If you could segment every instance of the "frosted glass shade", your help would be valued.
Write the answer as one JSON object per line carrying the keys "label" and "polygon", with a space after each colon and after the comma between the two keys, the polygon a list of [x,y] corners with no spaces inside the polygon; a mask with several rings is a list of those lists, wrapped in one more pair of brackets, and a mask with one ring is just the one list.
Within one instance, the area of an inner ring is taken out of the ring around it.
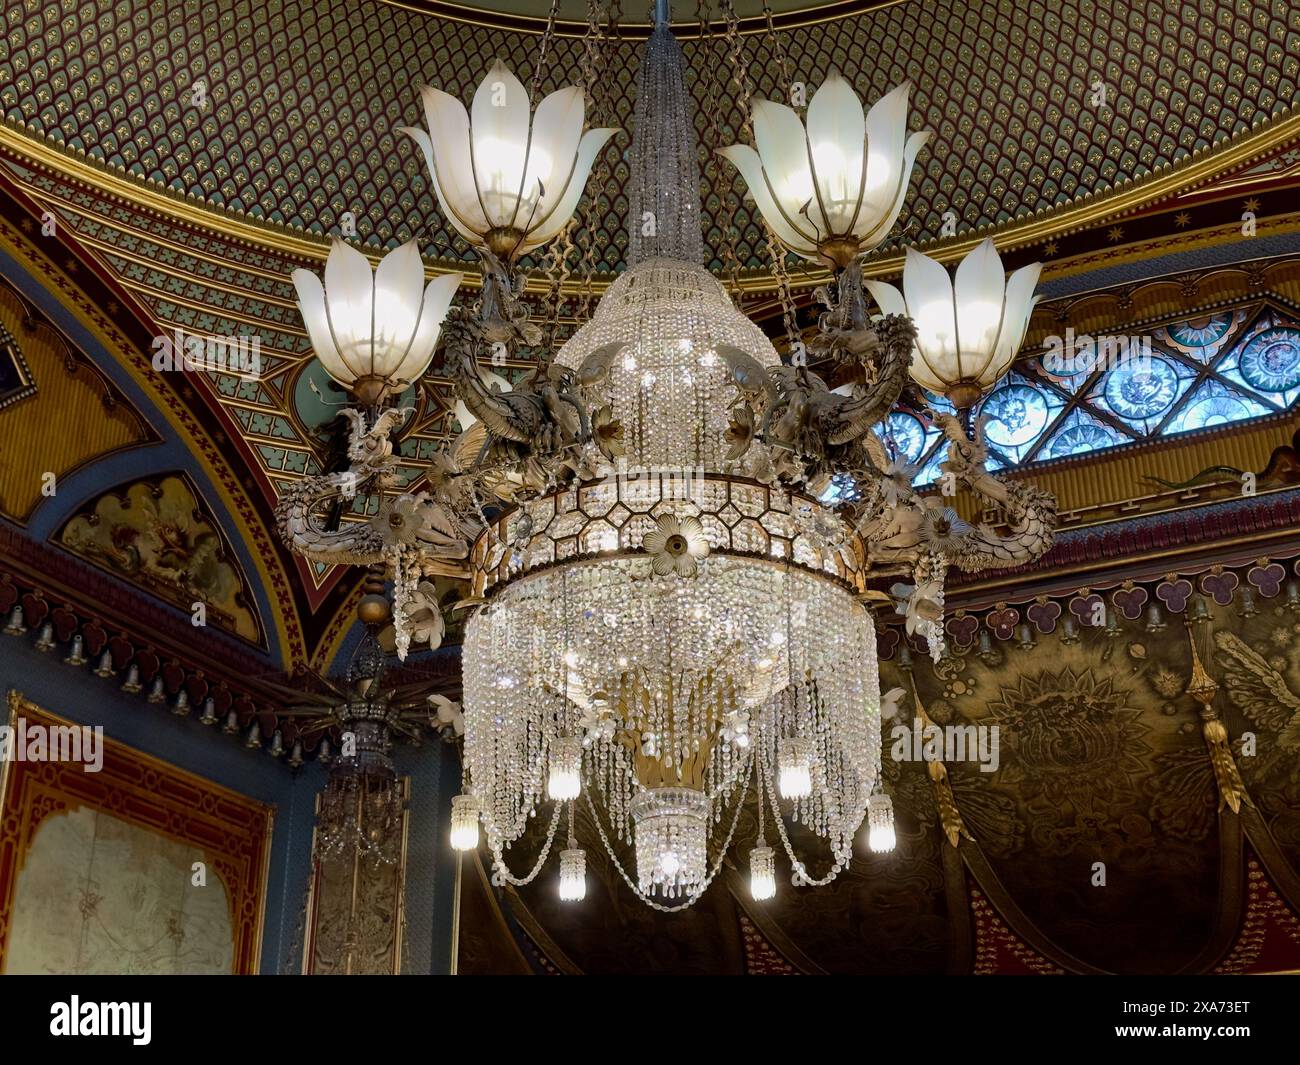
{"label": "frosted glass shade", "polygon": [[948,396],[958,407],[969,407],[1007,371],[1019,351],[1037,298],[1034,294],[1042,264],[1024,266],[1006,279],[999,255],[991,239],[986,239],[961,261],[952,279],[943,265],[912,248],[907,250],[902,291],[887,283],[871,280],[864,282],[883,314],[910,315],[918,331],[910,374],[925,389]]}
{"label": "frosted glass shade", "polygon": [[500,60],[496,60],[475,92],[470,112],[452,95],[427,85],[421,91],[428,129],[400,127],[423,151],[436,195],[447,220],[471,244],[509,260],[543,244],[557,235],[573,214],[598,152],[617,130],[611,127],[584,131],[585,101],[582,89],[572,85],[547,95],[531,115],[527,89]]}
{"label": "frosted glass shade", "polygon": [[804,258],[843,267],[857,255],[879,246],[898,218],[915,158],[930,136],[929,131],[906,135],[909,84],[899,85],[864,113],[862,102],[847,80],[833,70],[808,104],[806,126],[789,106],[762,99],[754,100],[752,115],[756,149],[738,144],[719,150],[740,172],[765,220],[783,245]]}
{"label": "frosted glass shade", "polygon": [[410,241],[385,255],[373,272],[365,255],[341,240],[334,239],[326,264],[324,282],[310,270],[296,269],[292,274],[300,308],[315,354],[331,377],[367,402],[375,402],[385,392],[400,391],[423,374],[432,359],[446,314],[463,275],[447,273],[424,284],[424,269],[416,241]]}

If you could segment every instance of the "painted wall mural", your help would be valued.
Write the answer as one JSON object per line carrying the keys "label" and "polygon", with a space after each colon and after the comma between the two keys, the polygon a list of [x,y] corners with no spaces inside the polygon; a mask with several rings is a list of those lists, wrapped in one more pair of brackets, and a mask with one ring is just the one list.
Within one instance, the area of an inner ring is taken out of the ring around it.
{"label": "painted wall mural", "polygon": [[200,887],[191,883],[195,849],[101,811],[83,808],[47,817],[36,832],[15,886],[12,903],[12,933],[5,953],[6,974],[220,974],[233,972],[233,932],[227,887],[214,871]]}
{"label": "painted wall mural", "polygon": [[[127,974],[177,975],[257,972],[259,962],[273,809],[106,738],[100,770],[88,773],[80,761],[6,760],[0,800],[0,973]],[[8,727],[68,728],[69,722],[9,692]]]}
{"label": "painted wall mural", "polygon": [[74,554],[138,586],[189,614],[195,601],[205,603],[207,622],[261,646],[262,630],[248,590],[248,584],[217,525],[184,474],[170,474],[162,477],[141,480],[99,496],[89,508],[66,522],[55,541]]}

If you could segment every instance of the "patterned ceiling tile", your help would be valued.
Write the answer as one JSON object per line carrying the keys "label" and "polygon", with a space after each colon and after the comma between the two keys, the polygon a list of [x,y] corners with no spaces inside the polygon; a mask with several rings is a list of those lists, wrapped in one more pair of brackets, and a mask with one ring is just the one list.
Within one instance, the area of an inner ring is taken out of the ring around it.
{"label": "patterned ceiling tile", "polygon": [[[38,135],[171,189],[247,215],[321,234],[338,231],[343,212],[353,212],[360,240],[390,247],[415,233],[436,257],[456,256],[458,244],[433,204],[421,164],[394,128],[420,121],[417,86],[427,80],[468,99],[491,57],[501,56],[526,75],[538,47],[538,37],[440,19],[372,0],[214,0],[188,5],[132,0],[8,4],[0,47],[0,112]],[[968,3],[957,0],[915,0],[779,34],[780,55],[761,34],[743,37],[749,75],[762,95],[782,97],[782,73],[813,88],[836,66],[871,100],[905,79],[915,83],[912,124],[939,135],[918,164],[901,240],[935,240],[950,210],[963,228],[994,225],[1082,199],[1168,167],[1289,110],[1300,78],[1300,11],[1288,0],[1141,0],[1101,6],[1086,0]],[[685,40],[703,150],[734,139],[740,120],[723,40]],[[578,248],[592,243],[596,270],[610,273],[622,265],[625,164],[611,149],[605,161],[612,183],[578,235]],[[626,127],[632,107],[638,44],[626,40],[607,47],[594,89],[596,109]],[[726,169],[707,195],[707,232],[715,269],[722,269],[729,201],[742,190]],[[559,38],[540,84],[543,91],[580,78],[582,40]],[[742,266],[764,267],[761,232],[743,203],[735,218],[735,250]]]}

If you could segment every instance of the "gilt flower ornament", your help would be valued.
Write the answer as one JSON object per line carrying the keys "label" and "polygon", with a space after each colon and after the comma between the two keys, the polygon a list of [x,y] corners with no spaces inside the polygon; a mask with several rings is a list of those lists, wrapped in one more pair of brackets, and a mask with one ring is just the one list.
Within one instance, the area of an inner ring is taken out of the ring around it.
{"label": "gilt flower ornament", "polygon": [[699,561],[709,554],[709,543],[702,524],[697,518],[666,515],[658,519],[656,527],[645,534],[642,543],[644,550],[652,556],[652,569],[655,574],[663,576],[674,574],[683,577],[691,577],[697,573]]}

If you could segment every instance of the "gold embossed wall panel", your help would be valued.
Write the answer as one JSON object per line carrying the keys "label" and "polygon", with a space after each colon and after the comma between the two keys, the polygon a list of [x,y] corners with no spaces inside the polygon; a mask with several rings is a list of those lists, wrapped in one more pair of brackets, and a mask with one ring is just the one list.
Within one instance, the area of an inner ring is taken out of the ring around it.
{"label": "gold embossed wall panel", "polygon": [[[42,489],[50,484],[45,474],[54,474],[55,481],[96,458],[156,439],[151,429],[112,386],[51,327],[42,323],[26,330],[27,309],[10,289],[0,284],[0,331],[9,335],[4,355],[4,386],[0,396],[0,515],[24,522],[42,499]],[[25,376],[30,384],[16,391],[10,386]],[[49,432],[51,426],[75,427],[75,431]]]}

